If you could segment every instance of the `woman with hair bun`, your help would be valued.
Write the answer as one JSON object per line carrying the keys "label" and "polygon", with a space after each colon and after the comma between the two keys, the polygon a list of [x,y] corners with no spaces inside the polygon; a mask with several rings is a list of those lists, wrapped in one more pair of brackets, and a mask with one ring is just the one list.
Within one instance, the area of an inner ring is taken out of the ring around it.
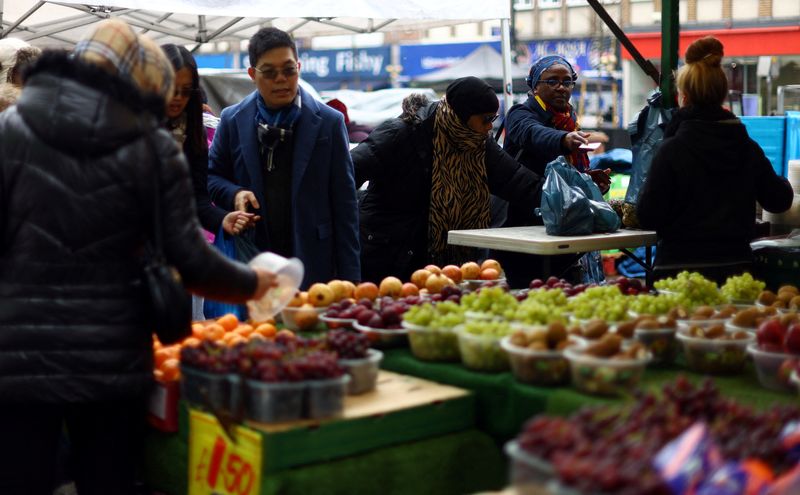
{"label": "woman with hair bun", "polygon": [[710,36],[696,41],[689,46],[685,56],[686,64],[677,71],[676,80],[680,108],[666,128],[664,140],[653,160],[648,176],[638,200],[637,212],[642,228],[657,230],[658,246],[655,262],[655,278],[662,278],[674,275],[682,270],[697,271],[722,284],[728,276],[752,270],[752,255],[749,244],[754,236],[756,201],[767,211],[778,213],[787,210],[792,205],[793,193],[787,180],[777,175],[759,145],[751,139],[741,121],[722,106],[728,91],[727,78],[721,67],[724,50],[720,41]]}

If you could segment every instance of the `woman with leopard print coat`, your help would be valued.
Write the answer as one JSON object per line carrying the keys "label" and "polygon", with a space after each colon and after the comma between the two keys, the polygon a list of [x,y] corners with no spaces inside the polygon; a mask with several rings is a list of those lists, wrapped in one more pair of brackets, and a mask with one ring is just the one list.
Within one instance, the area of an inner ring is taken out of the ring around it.
{"label": "woman with leopard print coat", "polygon": [[458,264],[479,257],[475,249],[447,245],[448,230],[487,228],[490,222],[490,195],[496,195],[522,208],[534,209],[539,206],[543,179],[520,165],[495,142],[489,134],[499,106],[494,90],[480,78],[468,77],[454,81],[447,89],[444,99],[432,102],[416,94],[404,100],[402,116],[379,125],[367,139],[352,151],[357,186],[369,181],[368,189],[360,204],[360,231],[362,279],[377,282],[389,274],[406,280],[414,270],[429,264]]}

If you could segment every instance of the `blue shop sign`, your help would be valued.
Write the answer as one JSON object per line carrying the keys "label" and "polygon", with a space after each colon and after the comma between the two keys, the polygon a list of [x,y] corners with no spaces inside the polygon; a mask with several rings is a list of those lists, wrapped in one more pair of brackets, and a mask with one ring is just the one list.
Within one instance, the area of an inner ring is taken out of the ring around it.
{"label": "blue shop sign", "polygon": [[489,45],[500,53],[501,49],[500,42],[480,42],[415,45],[401,45],[400,50],[400,64],[402,68],[401,74],[411,78],[448,67],[460,61],[482,45]]}
{"label": "blue shop sign", "polygon": [[593,69],[597,66],[600,54],[600,50],[590,37],[583,39],[571,39],[541,40],[531,41],[522,45],[528,48],[528,53],[523,55],[519,60],[525,60],[525,63],[529,65],[545,55],[560,55],[567,59],[573,67],[578,73],[584,70]]}
{"label": "blue shop sign", "polygon": [[[343,50],[304,50],[299,53],[299,59],[303,78],[310,81],[338,81],[356,78],[373,79],[384,79],[389,77],[386,68],[391,62],[391,49],[388,45],[383,47],[349,49]],[[249,66],[245,56],[243,67]]]}

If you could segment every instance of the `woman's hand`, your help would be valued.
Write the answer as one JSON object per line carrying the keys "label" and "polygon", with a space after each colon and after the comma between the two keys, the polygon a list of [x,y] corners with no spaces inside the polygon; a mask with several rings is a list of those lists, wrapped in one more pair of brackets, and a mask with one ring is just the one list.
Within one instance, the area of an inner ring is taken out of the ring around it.
{"label": "woman's hand", "polygon": [[277,287],[277,279],[274,273],[263,268],[254,267],[252,268],[257,276],[257,287],[251,299],[257,300],[262,298],[270,288]]}
{"label": "woman's hand", "polygon": [[581,131],[574,131],[565,135],[562,139],[562,147],[569,152],[575,151],[580,146],[584,144],[588,144],[588,138],[590,135],[589,133]]}
{"label": "woman's hand", "polygon": [[606,169],[604,170],[590,170],[587,172],[592,179],[599,188],[604,195],[610,188],[611,182],[610,175],[611,169]]}
{"label": "woman's hand", "polygon": [[222,224],[223,230],[230,235],[237,235],[248,228],[252,227],[261,217],[252,213],[248,213],[240,211],[234,211],[227,214],[224,218]]}

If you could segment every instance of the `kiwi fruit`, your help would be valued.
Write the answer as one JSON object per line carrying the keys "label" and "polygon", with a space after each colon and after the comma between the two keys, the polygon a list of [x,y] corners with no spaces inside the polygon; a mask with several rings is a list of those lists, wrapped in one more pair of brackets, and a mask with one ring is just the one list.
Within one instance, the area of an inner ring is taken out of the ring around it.
{"label": "kiwi fruit", "polygon": [[723,325],[716,324],[718,325],[713,325],[705,329],[704,333],[704,337],[708,339],[716,339],[721,337],[725,335],[725,330]]}
{"label": "kiwi fruit", "polygon": [[567,331],[566,327],[563,323],[559,322],[551,322],[547,328],[546,335],[547,343],[550,348],[556,348],[557,344],[562,341],[567,339]]}
{"label": "kiwi fruit", "polygon": [[588,322],[584,327],[583,332],[583,336],[588,339],[593,340],[598,339],[604,335],[608,332],[608,326],[605,321],[597,319],[593,319]]}
{"label": "kiwi fruit", "polygon": [[776,299],[776,294],[768,290],[765,290],[760,293],[757,299],[757,302],[766,306],[771,305]]}

